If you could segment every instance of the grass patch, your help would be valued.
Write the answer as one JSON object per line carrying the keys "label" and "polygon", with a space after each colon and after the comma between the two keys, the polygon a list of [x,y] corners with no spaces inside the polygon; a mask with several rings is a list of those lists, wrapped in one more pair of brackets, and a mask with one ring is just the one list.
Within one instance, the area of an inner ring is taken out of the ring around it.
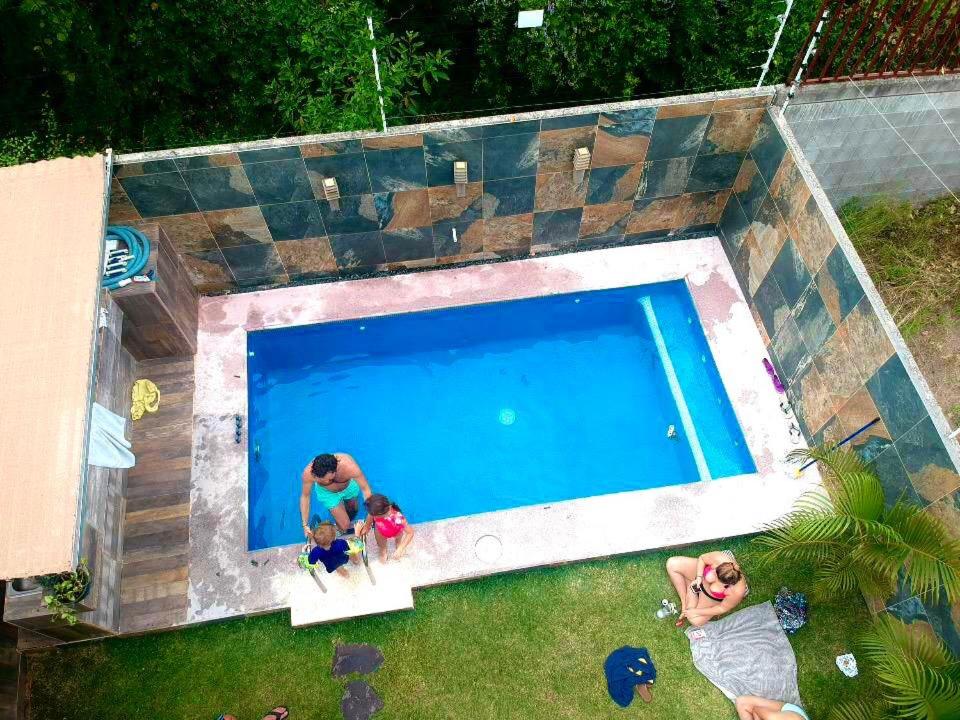
{"label": "grass patch", "polygon": [[[30,658],[33,716],[47,720],[216,718],[219,712],[232,712],[241,720],[258,720],[269,707],[281,703],[291,706],[291,720],[338,718],[343,684],[330,678],[333,649],[337,642],[368,642],[381,646],[387,662],[369,681],[386,702],[381,719],[621,718],[631,716],[669,720],[734,719],[734,707],[693,668],[686,638],[671,622],[655,618],[660,599],[672,593],[662,565],[670,552],[665,551],[500,576],[418,591],[415,611],[292,631],[287,613],[219,623],[172,633],[97,642],[42,653]],[[844,601],[811,607],[810,624],[791,639],[799,664],[800,690],[812,717],[823,717],[837,701],[871,697],[875,690],[869,675],[846,680],[833,661],[869,623],[869,613],[858,595]],[[649,647],[659,673],[653,704],[621,710],[607,696],[601,663],[612,649],[626,644]],[[746,604],[770,600],[782,584],[801,590],[808,589],[804,568],[782,568],[779,573],[749,572],[752,592]],[[726,543],[749,571],[758,555],[745,539]],[[708,549],[703,546],[688,549],[691,555]]]}
{"label": "grass patch", "polygon": [[876,284],[887,306],[905,337],[910,337],[939,319],[945,308],[960,315],[960,205],[948,196],[930,202],[919,208],[913,208],[909,203],[882,198],[867,201],[857,198],[851,199],[840,208],[839,215],[847,232]]}

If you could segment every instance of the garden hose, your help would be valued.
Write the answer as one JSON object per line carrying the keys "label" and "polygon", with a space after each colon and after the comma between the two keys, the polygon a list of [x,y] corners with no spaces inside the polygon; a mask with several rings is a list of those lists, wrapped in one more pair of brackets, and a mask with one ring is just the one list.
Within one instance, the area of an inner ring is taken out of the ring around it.
{"label": "garden hose", "polygon": [[141,231],[125,226],[108,226],[105,241],[121,241],[127,247],[126,256],[130,257],[124,262],[111,270],[112,260],[108,259],[101,285],[106,289],[111,290],[126,284],[146,266],[150,253],[150,241]]}

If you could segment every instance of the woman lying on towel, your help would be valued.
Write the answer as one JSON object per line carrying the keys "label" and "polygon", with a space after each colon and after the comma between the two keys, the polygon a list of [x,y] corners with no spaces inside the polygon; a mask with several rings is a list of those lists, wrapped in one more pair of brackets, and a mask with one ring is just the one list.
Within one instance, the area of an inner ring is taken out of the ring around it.
{"label": "woman lying on towel", "polygon": [[667,573],[680,598],[681,612],[676,624],[680,628],[686,621],[695,626],[702,626],[712,618],[733,610],[745,597],[748,590],[745,576],[730,554],[723,552],[708,552],[696,558],[680,556],[670,557],[666,564]]}

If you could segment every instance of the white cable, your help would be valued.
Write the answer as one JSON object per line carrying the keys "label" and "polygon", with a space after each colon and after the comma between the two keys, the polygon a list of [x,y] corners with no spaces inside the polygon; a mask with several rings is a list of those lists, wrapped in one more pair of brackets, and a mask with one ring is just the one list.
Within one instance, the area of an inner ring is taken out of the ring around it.
{"label": "white cable", "polygon": [[[385,113],[382,86],[380,77],[377,50],[374,44],[371,51],[374,65],[375,75],[378,92],[380,111],[384,133],[388,130]],[[368,16],[367,21],[371,40],[375,41],[372,17]]]}
{"label": "white cable", "polygon": [[768,71],[774,55],[792,8],[793,0],[785,0],[786,6],[784,13],[780,17],[780,22],[779,27],[774,37],[773,42],[768,51],[766,62],[761,66],[763,70],[756,86],[757,88],[761,87]]}

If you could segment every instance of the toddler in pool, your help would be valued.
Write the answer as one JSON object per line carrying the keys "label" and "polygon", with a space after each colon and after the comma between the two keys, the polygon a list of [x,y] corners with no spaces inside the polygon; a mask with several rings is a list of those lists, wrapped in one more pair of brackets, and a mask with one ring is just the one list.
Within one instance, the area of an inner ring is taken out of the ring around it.
{"label": "toddler in pool", "polygon": [[360,530],[360,535],[366,535],[372,525],[382,561],[387,561],[391,559],[388,549],[388,540],[396,538],[396,546],[392,558],[397,559],[401,558],[412,541],[415,533],[398,506],[382,494],[372,494],[365,502],[368,513],[367,518]]}

